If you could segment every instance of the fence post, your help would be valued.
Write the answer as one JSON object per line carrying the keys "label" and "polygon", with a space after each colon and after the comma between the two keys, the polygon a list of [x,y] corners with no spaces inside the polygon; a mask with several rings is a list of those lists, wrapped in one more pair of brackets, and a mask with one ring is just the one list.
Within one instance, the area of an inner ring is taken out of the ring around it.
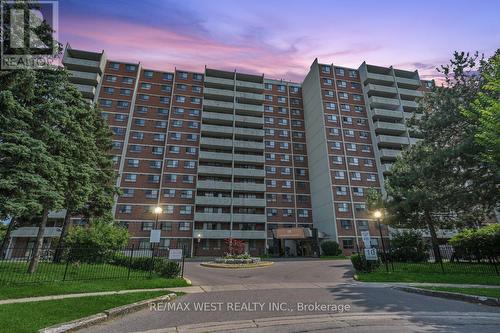
{"label": "fence post", "polygon": [[131,252],[130,254],[128,268],[128,274],[127,279],[130,279],[131,268],[132,264],[134,248],[134,244],[132,244]]}
{"label": "fence post", "polygon": [[67,272],[69,264],[69,260],[68,259],[70,258],[66,258],[66,262],[64,274],[63,279],[64,282],[66,280]]}
{"label": "fence post", "polygon": [[150,272],[149,276],[150,278],[152,277],[152,273],[154,268],[154,245],[152,245],[151,248],[151,259]]}
{"label": "fence post", "polygon": [[181,274],[181,278],[183,278],[184,270],[185,260],[185,256],[183,252],[182,261]]}

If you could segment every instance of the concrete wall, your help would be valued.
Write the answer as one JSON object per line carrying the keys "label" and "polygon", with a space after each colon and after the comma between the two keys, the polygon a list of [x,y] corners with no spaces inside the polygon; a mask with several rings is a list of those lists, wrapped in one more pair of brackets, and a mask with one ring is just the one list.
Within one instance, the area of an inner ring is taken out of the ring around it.
{"label": "concrete wall", "polygon": [[325,122],[318,64],[316,59],[312,65],[310,70],[302,85],[303,93],[304,111],[309,172],[310,180],[312,209],[314,213],[313,218],[314,227],[326,234],[326,237],[338,241],[335,220],[335,208],[334,210],[331,176],[329,171],[328,148],[325,129]]}

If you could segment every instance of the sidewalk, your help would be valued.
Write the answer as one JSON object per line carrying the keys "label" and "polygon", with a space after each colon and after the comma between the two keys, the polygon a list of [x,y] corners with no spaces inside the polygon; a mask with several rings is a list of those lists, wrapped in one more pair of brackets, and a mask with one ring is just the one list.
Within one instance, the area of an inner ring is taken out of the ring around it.
{"label": "sidewalk", "polygon": [[0,305],[44,301],[61,299],[111,295],[133,293],[153,291],[161,291],[180,292],[189,294],[228,291],[257,290],[290,289],[324,289],[354,286],[382,287],[401,286],[413,287],[424,286],[468,288],[500,288],[500,286],[491,285],[432,283],[401,283],[379,282],[360,282],[354,281],[351,283],[312,282],[272,283],[248,284],[219,285],[215,286],[205,285],[184,287],[166,288],[140,289],[83,293],[56,295],[0,300]]}

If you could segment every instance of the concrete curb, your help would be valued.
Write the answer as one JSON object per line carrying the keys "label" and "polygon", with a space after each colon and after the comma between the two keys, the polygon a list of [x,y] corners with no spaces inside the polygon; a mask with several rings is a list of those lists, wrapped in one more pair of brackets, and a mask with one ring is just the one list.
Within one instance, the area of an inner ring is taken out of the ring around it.
{"label": "concrete curb", "polygon": [[425,289],[413,287],[393,286],[394,289],[401,290],[406,292],[419,294],[450,299],[468,302],[471,303],[481,304],[500,307],[500,298],[470,295],[453,292],[439,291]]}
{"label": "concrete curb", "polygon": [[39,333],[60,333],[71,332],[100,323],[118,316],[123,315],[140,310],[147,307],[152,303],[157,302],[167,302],[172,301],[178,296],[174,293],[170,293],[170,294],[154,298],[125,305],[106,310],[101,313],[96,314],[65,323],[55,325],[39,330]]}
{"label": "concrete curb", "polygon": [[214,263],[204,262],[200,264],[200,265],[204,267],[214,268],[225,269],[251,269],[255,268],[268,267],[274,264],[274,262],[262,262],[251,264],[222,264]]}
{"label": "concrete curb", "polygon": [[192,281],[189,279],[184,277],[183,279],[185,280],[188,285],[188,286],[192,286]]}

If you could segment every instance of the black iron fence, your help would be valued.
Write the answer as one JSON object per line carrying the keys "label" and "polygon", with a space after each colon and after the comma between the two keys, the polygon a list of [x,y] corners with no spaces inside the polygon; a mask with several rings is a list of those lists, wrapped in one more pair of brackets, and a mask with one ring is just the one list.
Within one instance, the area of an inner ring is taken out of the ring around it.
{"label": "black iron fence", "polygon": [[[475,274],[500,275],[500,257],[495,257],[461,256],[449,245],[440,245],[436,252],[432,248],[424,251],[419,251],[410,248],[404,249],[394,249],[386,244],[385,252],[382,247],[375,248],[376,256],[379,265],[376,271],[417,273],[460,274]],[[358,252],[366,258],[364,259],[369,259],[370,254],[365,252],[365,248],[360,248]]]}
{"label": "black iron fence", "polygon": [[[73,281],[96,280],[127,279],[146,279],[156,277],[165,277],[170,278],[183,276],[184,266],[184,257],[173,260],[168,259],[170,251],[179,249],[158,247],[148,248],[142,248],[128,247],[120,249],[70,248],[66,248],[58,250],[54,248],[45,248],[41,250],[39,262],[35,272],[30,274],[28,270],[33,253],[33,249],[25,248],[8,248],[0,258],[0,283],[8,283],[17,284],[37,282]],[[182,254],[186,253],[184,248]]]}

